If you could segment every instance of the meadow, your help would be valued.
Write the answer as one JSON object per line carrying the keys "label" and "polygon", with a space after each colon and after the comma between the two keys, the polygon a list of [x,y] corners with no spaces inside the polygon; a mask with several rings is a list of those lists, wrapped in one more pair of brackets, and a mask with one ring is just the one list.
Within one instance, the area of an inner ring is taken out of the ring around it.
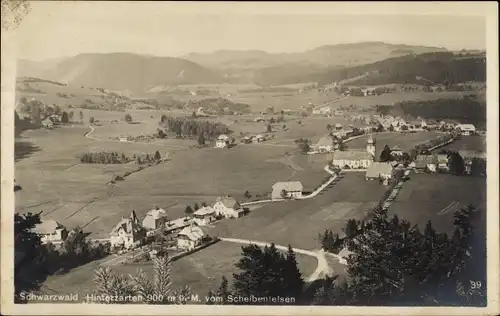
{"label": "meadow", "polygon": [[453,233],[453,216],[455,211],[470,204],[475,206],[480,209],[484,219],[485,215],[486,201],[486,178],[465,176],[456,176],[445,174],[411,174],[409,179],[403,186],[389,209],[389,214],[397,214],[400,218],[404,218],[413,224],[418,224],[422,232],[428,220],[431,220],[433,225],[438,231],[445,232],[449,235]]}
{"label": "meadow", "polygon": [[318,234],[323,233],[325,229],[330,229],[337,233],[341,234],[346,221],[351,218],[361,219],[365,217],[382,196],[386,188],[375,181],[366,181],[363,172],[358,173],[347,173],[345,177],[313,199],[270,203],[254,210],[248,215],[239,219],[223,221],[216,223],[214,228],[208,230],[209,234],[221,237],[241,238],[286,245],[290,244],[294,247],[310,250],[319,248]]}
{"label": "meadow", "polygon": [[482,136],[475,135],[473,136],[464,136],[454,142],[447,145],[436,150],[439,151],[444,150],[459,151],[463,150],[466,151],[481,152],[486,153],[486,137]]}
{"label": "meadow", "polygon": [[[193,294],[198,295],[200,299],[204,300],[204,296],[207,295],[209,290],[214,291],[219,285],[223,275],[227,278],[231,287],[233,273],[237,273],[238,269],[235,265],[241,257],[241,245],[222,241],[220,242],[173,262],[172,271],[172,288],[174,289],[187,285],[191,287]],[[97,289],[92,279],[94,270],[99,268],[99,263],[109,259],[105,258],[74,269],[67,274],[50,276],[44,283],[42,289],[54,293],[79,293],[80,299]],[[127,264],[111,266],[111,268],[114,273],[127,275],[134,274],[140,269],[148,274],[152,281],[154,273],[152,261],[138,264]],[[317,259],[312,257],[296,254],[299,268],[304,279],[314,272],[317,266]]]}

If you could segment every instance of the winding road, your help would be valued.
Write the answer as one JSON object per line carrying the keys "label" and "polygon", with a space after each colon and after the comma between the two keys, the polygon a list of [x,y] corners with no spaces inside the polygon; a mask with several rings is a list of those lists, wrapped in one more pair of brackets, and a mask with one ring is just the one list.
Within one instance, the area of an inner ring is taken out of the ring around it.
{"label": "winding road", "polygon": [[[318,260],[318,264],[316,269],[306,280],[309,284],[318,279],[324,275],[331,274],[331,270],[326,260],[325,254],[324,250],[313,251],[296,248],[291,249],[296,253],[314,257]],[[221,242],[222,241],[241,244],[252,245],[256,245],[260,247],[271,246],[271,243],[252,240],[232,238],[220,238]],[[283,251],[288,251],[288,247],[280,245],[275,245],[276,248]]]}

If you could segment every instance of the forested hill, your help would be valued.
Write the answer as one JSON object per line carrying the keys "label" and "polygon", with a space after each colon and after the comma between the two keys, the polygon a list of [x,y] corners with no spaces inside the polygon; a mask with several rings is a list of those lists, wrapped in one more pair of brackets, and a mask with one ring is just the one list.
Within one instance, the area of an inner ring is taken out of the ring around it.
{"label": "forested hill", "polygon": [[328,84],[333,82],[364,75],[364,77],[349,83],[353,85],[378,85],[396,83],[413,83],[424,84],[429,83],[451,84],[459,82],[476,81],[485,82],[486,76],[486,57],[481,55],[471,56],[459,56],[449,52],[439,52],[390,58],[385,60],[369,64],[351,67],[339,67],[323,70],[309,69],[309,71],[294,72],[289,66],[285,65],[260,69],[255,76],[256,83],[262,85],[278,85],[305,82],[317,82],[321,85]]}

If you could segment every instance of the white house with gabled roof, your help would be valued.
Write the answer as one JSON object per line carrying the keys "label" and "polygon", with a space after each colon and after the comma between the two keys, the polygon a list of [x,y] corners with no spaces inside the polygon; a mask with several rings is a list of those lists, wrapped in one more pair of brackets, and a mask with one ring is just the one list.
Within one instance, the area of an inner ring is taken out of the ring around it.
{"label": "white house with gabled roof", "polygon": [[210,206],[204,206],[193,213],[193,217],[194,221],[197,225],[202,225],[200,226],[206,225],[214,221],[215,219],[215,210]]}
{"label": "white house with gabled roof", "polygon": [[229,137],[226,135],[222,134],[216,139],[216,143],[215,147],[218,148],[223,148],[228,147],[229,143]]}
{"label": "white house with gabled roof", "polygon": [[177,236],[177,247],[181,249],[192,250],[201,245],[202,245],[204,238],[208,235],[206,235],[201,228],[195,225],[189,225],[180,231]]}
{"label": "white house with gabled roof", "polygon": [[167,217],[167,213],[164,209],[157,207],[154,209],[149,211],[146,215],[142,222],[142,226],[147,229],[148,229],[154,230],[166,225],[164,224],[168,221]]}
{"label": "white house with gabled roof", "polygon": [[220,197],[214,202],[213,207],[214,210],[217,215],[221,215],[227,218],[238,218],[242,216],[244,212],[243,208],[241,207],[240,203],[233,198],[229,196]]}
{"label": "white house with gabled roof", "polygon": [[303,187],[302,183],[299,181],[290,181],[286,182],[279,182],[275,183],[272,187],[272,193],[271,195],[272,199],[276,199],[291,198],[298,198],[302,197]]}

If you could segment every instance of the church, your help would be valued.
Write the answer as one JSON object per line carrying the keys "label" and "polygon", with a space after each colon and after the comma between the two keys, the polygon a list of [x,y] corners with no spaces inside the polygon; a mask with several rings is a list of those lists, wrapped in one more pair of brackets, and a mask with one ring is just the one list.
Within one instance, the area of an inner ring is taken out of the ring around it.
{"label": "church", "polygon": [[338,167],[342,169],[366,169],[375,160],[376,146],[375,141],[371,135],[368,140],[365,151],[361,150],[354,150],[340,151],[338,142],[334,140],[334,150],[335,150],[333,154],[332,165]]}

